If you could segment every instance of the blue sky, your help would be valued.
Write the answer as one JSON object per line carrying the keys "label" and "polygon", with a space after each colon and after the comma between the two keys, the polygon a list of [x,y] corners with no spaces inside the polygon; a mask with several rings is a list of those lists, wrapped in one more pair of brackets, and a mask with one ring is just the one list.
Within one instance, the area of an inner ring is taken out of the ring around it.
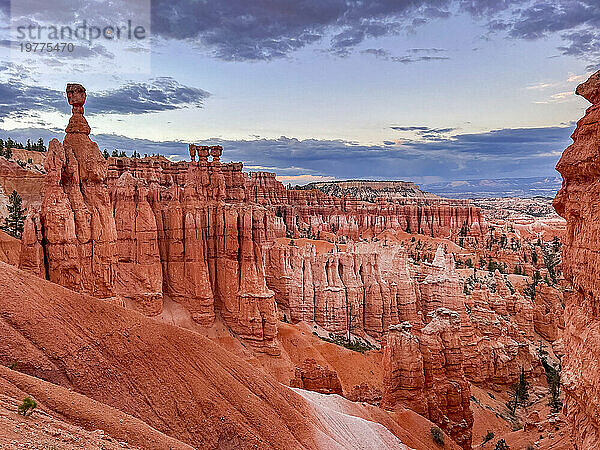
{"label": "blue sky", "polygon": [[391,0],[362,1],[320,0],[260,0],[252,2],[237,0],[113,1],[110,9],[103,2],[19,0],[18,7],[4,2],[2,23],[25,19],[36,25],[81,20],[117,23],[132,17],[141,21],[145,7],[151,21],[148,38],[143,43],[96,40],[92,46],[76,41],[77,52],[63,55],[16,55],[18,42],[8,27],[0,31],[0,135],[33,139],[40,135],[60,137],[69,116],[63,90],[67,82],[81,82],[88,90],[86,113],[99,146],[185,158],[187,142],[224,144],[224,160],[243,161],[248,169],[276,171],[283,181],[292,183],[331,178],[408,179],[420,182],[452,180],[556,175],[554,167],[563,149],[569,145],[574,124],[588,105],[573,94],[575,87],[600,66],[600,8],[595,0]]}

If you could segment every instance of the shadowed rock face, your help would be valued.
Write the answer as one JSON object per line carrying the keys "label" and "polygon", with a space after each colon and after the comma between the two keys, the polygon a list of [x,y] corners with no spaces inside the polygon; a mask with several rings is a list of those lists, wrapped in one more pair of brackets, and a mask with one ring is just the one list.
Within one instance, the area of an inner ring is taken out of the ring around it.
{"label": "shadowed rock face", "polygon": [[598,414],[600,407],[600,378],[597,371],[600,360],[600,285],[598,274],[600,263],[600,179],[600,72],[596,72],[589,80],[578,87],[576,92],[593,104],[578,123],[573,136],[574,143],[564,151],[556,169],[563,175],[563,184],[554,201],[557,212],[567,220],[567,233],[563,256],[563,268],[565,276],[572,284],[572,292],[566,294],[565,321],[563,373],[564,388],[566,396],[566,410],[572,429],[572,435],[579,449],[600,448],[600,422]]}

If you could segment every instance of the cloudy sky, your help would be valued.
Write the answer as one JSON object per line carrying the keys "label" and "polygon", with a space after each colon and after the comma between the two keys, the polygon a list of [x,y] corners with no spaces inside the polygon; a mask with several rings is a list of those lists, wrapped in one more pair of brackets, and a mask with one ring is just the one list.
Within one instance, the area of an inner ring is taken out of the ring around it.
{"label": "cloudy sky", "polygon": [[[556,175],[554,167],[563,149],[569,144],[574,125],[588,104],[573,94],[575,87],[600,66],[600,7],[597,0],[257,0],[14,0],[0,0],[0,131],[0,136],[16,139],[62,137],[70,109],[63,94],[66,82],[81,82],[88,90],[86,113],[95,139],[101,147],[185,157],[188,142],[225,145],[223,160],[244,161],[246,169],[275,171],[284,182],[300,183],[319,179],[372,178],[413,180],[419,182]],[[17,34],[17,26],[47,27],[79,24],[85,20],[87,26],[118,27],[129,22],[145,29],[143,39],[116,38],[57,39],[43,30],[38,36]],[[73,52],[22,52],[24,43],[38,42],[73,42]]]}

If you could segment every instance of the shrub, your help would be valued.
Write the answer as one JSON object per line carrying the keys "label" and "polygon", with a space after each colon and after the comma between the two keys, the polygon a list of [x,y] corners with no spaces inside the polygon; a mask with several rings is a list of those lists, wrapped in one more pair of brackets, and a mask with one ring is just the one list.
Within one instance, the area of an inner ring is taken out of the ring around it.
{"label": "shrub", "polygon": [[484,444],[490,441],[494,438],[495,435],[494,432],[488,430],[486,435],[484,436],[482,444]]}
{"label": "shrub", "polygon": [[440,428],[436,427],[432,427],[431,429],[431,433],[433,441],[439,446],[444,446],[444,437],[443,433]]}
{"label": "shrub", "polygon": [[22,404],[18,407],[18,414],[22,415],[23,416],[30,416],[33,412],[37,406],[37,403],[30,397],[25,397]]}

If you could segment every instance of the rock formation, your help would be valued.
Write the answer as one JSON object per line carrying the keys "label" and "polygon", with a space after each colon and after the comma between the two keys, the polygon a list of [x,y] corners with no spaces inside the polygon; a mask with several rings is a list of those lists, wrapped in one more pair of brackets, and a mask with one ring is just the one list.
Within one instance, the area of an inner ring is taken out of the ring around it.
{"label": "rock formation", "polygon": [[381,402],[382,407],[392,409],[403,406],[412,409],[430,419],[451,436],[453,440],[466,449],[471,449],[473,414],[470,407],[470,386],[464,375],[462,364],[463,360],[460,337],[460,317],[458,313],[444,308],[440,308],[429,315],[430,322],[419,332],[412,334],[410,324],[406,322],[402,324],[390,327],[384,354],[384,389]]}
{"label": "rock formation", "polygon": [[292,321],[315,322],[330,332],[341,333],[349,331],[355,334],[365,333],[376,338],[381,338],[389,325],[408,320],[415,322],[420,320],[416,305],[416,284],[411,278],[408,269],[408,256],[400,246],[384,246],[381,242],[348,244],[346,251],[338,251],[335,247],[331,253],[318,251],[313,244],[302,246],[277,244],[265,247],[265,263],[267,284],[274,290],[277,303],[289,309]]}
{"label": "rock formation", "polygon": [[290,382],[290,387],[298,388],[328,394],[334,394],[343,395],[342,388],[340,381],[336,372],[327,368],[321,366],[313,359],[306,359],[301,367],[296,368],[295,372],[295,376]]}
{"label": "rock formation", "polygon": [[566,395],[565,410],[572,428],[571,433],[578,449],[600,448],[600,420],[598,414],[600,407],[600,379],[597,372],[600,361],[600,285],[598,281],[598,268],[600,264],[600,213],[598,207],[600,188],[598,181],[600,174],[600,72],[596,72],[589,80],[578,87],[576,92],[593,104],[578,123],[573,136],[574,143],[564,151],[557,167],[563,178],[563,184],[554,201],[555,209],[568,222],[563,254],[563,269],[565,277],[572,285],[572,292],[566,293],[563,371],[564,388]]}
{"label": "rock formation", "polygon": [[130,159],[104,158],[96,145],[89,138],[90,129],[84,116],[85,89],[79,85],[68,84],[67,95],[73,110],[64,141],[52,140],[45,160],[46,182],[40,215],[29,218],[22,246],[21,267],[71,289],[101,298],[117,297],[149,316],[161,313],[164,295],[183,304],[198,324],[211,325],[218,310],[233,331],[261,351],[276,353],[276,308],[273,292],[266,286],[260,243],[282,233],[281,220],[261,207],[246,203],[245,179],[241,164],[220,164],[221,147],[190,146],[191,163],[173,163],[163,158]]}
{"label": "rock formation", "polygon": [[380,198],[373,202],[368,202],[349,197],[332,197],[319,190],[287,189],[270,173],[260,172],[251,175],[248,181],[249,200],[270,207],[285,223],[288,233],[294,237],[319,237],[320,233],[334,233],[339,236],[356,240],[362,235],[373,235],[388,229],[405,231],[439,237],[457,239],[462,231],[475,240],[482,240],[483,220],[480,209],[471,206],[468,201],[442,199],[438,198],[410,198],[390,201]]}
{"label": "rock formation", "polygon": [[106,185],[107,165],[98,148],[89,138],[90,127],[83,115],[83,106],[86,97],[85,90],[81,85],[69,84],[67,88],[68,101],[73,107],[73,114],[66,129],[67,133],[63,144],[54,138],[50,143],[45,163],[47,174],[41,213],[41,223],[44,228],[45,247],[48,263],[48,276],[50,280],[74,290],[102,298],[114,297],[117,234],[108,192]]}

